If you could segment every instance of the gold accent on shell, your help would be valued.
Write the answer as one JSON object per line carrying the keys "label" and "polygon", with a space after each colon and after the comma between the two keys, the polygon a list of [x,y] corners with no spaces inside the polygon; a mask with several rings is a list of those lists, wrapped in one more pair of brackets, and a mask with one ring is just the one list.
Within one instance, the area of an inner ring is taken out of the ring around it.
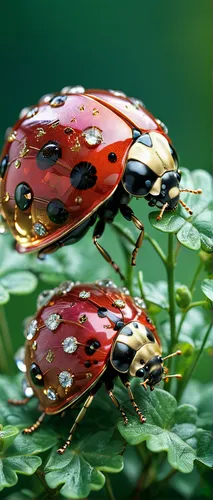
{"label": "gold accent on shell", "polygon": [[69,135],[73,134],[74,131],[73,128],[69,127],[67,127],[64,129],[64,133]]}
{"label": "gold accent on shell", "polygon": [[35,340],[32,344],[32,350],[35,351],[37,350],[37,343]]}
{"label": "gold accent on shell", "polygon": [[47,354],[46,356],[46,360],[50,363],[52,363],[54,360],[55,356],[54,352],[50,349],[49,349]]}
{"label": "gold accent on shell", "polygon": [[38,131],[36,135],[36,138],[39,138],[44,136],[45,134],[46,136],[46,133],[42,127],[38,127],[36,130]]}
{"label": "gold accent on shell", "polygon": [[85,323],[88,319],[89,318],[85,315],[87,314],[84,314],[79,317],[79,321],[81,324]]}
{"label": "gold accent on shell", "polygon": [[74,144],[71,148],[70,147],[71,151],[76,152],[74,151],[79,151],[81,146],[78,138],[77,137]]}
{"label": "gold accent on shell", "polygon": [[93,108],[92,114],[94,115],[92,116],[95,116],[99,114],[99,110],[97,108]]}
{"label": "gold accent on shell", "polygon": [[82,198],[79,196],[78,195],[75,199],[75,203],[79,205],[82,203]]}
{"label": "gold accent on shell", "polygon": [[83,112],[85,110],[85,106],[83,105],[82,105],[78,108],[79,110],[79,111]]}
{"label": "gold accent on shell", "polygon": [[112,305],[117,308],[121,309],[125,307],[125,302],[123,300],[119,299],[118,299],[114,301]]}
{"label": "gold accent on shell", "polygon": [[25,140],[24,145],[22,149],[21,149],[19,153],[19,157],[24,157],[28,154],[29,150],[27,146],[27,142],[25,138]]}
{"label": "gold accent on shell", "polygon": [[10,197],[9,193],[7,191],[4,196],[2,201],[4,202],[4,203],[9,201]]}
{"label": "gold accent on shell", "polygon": [[10,135],[7,137],[7,141],[9,142],[13,142],[16,138],[17,135],[17,131],[11,131]]}
{"label": "gold accent on shell", "polygon": [[56,128],[60,123],[60,121],[59,120],[56,120],[51,124],[51,128]]}
{"label": "gold accent on shell", "polygon": [[21,165],[21,162],[18,158],[15,162],[15,168],[18,169],[19,169]]}

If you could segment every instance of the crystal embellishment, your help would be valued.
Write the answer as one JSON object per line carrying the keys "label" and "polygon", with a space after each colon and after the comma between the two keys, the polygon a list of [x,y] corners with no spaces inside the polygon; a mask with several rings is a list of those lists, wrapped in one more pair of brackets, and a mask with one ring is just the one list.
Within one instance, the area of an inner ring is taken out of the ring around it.
{"label": "crystal embellishment", "polygon": [[85,88],[83,86],[79,85],[77,86],[72,86],[74,87],[68,86],[64,87],[61,91],[62,94],[80,94],[85,92]]}
{"label": "crystal embellishment", "polygon": [[59,314],[55,313],[54,313],[50,315],[49,315],[44,322],[47,328],[52,331],[55,331],[58,327],[61,321],[61,316]]}
{"label": "crystal embellishment", "polygon": [[79,294],[79,298],[83,299],[87,299],[90,298],[90,292],[88,291],[82,290]]}
{"label": "crystal embellishment", "polygon": [[54,290],[45,290],[41,293],[40,293],[37,299],[37,309],[38,311],[41,307],[46,306],[54,295]]}
{"label": "crystal embellishment", "polygon": [[63,371],[59,373],[58,379],[60,384],[63,388],[67,388],[71,387],[73,382],[73,378],[69,371]]}
{"label": "crystal embellishment", "polygon": [[29,324],[27,330],[27,334],[26,336],[27,340],[32,340],[35,335],[37,331],[38,324],[36,319],[33,319]]}
{"label": "crystal embellishment", "polygon": [[118,299],[114,301],[113,306],[118,308],[121,309],[125,307],[125,302],[122,300]]}
{"label": "crystal embellishment", "polygon": [[109,288],[107,287],[117,288],[117,286],[112,280],[108,279],[102,279],[104,280],[99,280],[97,283],[97,285],[102,287],[106,287]]}
{"label": "crystal embellishment", "polygon": [[166,125],[159,119],[156,119],[156,121],[162,128],[167,135],[168,133],[168,129]]}
{"label": "crystal embellishment", "polygon": [[129,292],[128,288],[124,287],[120,287],[120,290],[124,295],[129,296],[130,294],[130,290]]}
{"label": "crystal embellishment", "polygon": [[100,144],[103,140],[102,133],[100,129],[96,127],[92,126],[94,127],[89,127],[83,131],[82,136],[83,136],[86,143],[88,145],[92,147],[94,147]]}
{"label": "crystal embellishment", "polygon": [[15,362],[18,369],[22,372],[26,372],[25,355],[25,347],[23,346],[24,347],[20,347],[15,354],[14,359]]}
{"label": "crystal embellishment", "polygon": [[51,400],[51,401],[55,401],[57,399],[57,395],[55,391],[50,387],[49,387],[46,392],[46,394],[47,398]]}
{"label": "crystal embellishment", "polygon": [[74,353],[77,349],[78,345],[77,344],[77,340],[76,338],[71,336],[71,337],[66,337],[62,343],[64,352],[70,354]]}
{"label": "crystal embellishment", "polygon": [[122,91],[118,90],[114,90],[110,89],[109,92],[115,96],[118,97],[126,97],[126,94]]}
{"label": "crystal embellishment", "polygon": [[69,292],[70,292],[74,285],[74,282],[72,281],[66,281],[60,284],[58,290],[60,294],[60,292],[64,294],[65,294]]}
{"label": "crystal embellishment", "polygon": [[33,228],[35,233],[39,236],[44,237],[48,232],[43,224],[39,222],[35,223],[34,222]]}
{"label": "crystal embellishment", "polygon": [[25,397],[30,398],[34,395],[34,392],[31,386],[28,385],[28,383],[25,378],[24,378],[22,382],[22,390],[25,396]]}
{"label": "crystal embellishment", "polygon": [[139,297],[134,297],[133,299],[136,306],[141,308],[143,309],[147,308],[146,307],[144,300]]}

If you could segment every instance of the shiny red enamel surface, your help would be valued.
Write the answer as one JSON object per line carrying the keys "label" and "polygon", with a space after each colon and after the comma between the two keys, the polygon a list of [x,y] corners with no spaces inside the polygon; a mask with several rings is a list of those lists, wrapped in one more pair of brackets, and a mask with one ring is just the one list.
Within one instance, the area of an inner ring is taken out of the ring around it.
{"label": "shiny red enamel surface", "polygon": [[[3,213],[14,236],[23,248],[22,250],[35,250],[50,244],[75,227],[97,209],[115,190],[123,174],[126,155],[129,147],[132,142],[132,131],[128,124],[120,117],[105,106],[84,95],[70,95],[61,107],[54,108],[47,104],[40,105],[34,117],[20,121],[15,125],[14,129],[17,133],[15,140],[7,145],[2,155],[9,154],[9,166],[3,180],[1,188],[2,200],[7,192],[10,197],[9,201],[3,202]],[[94,187],[86,190],[79,190],[72,186],[70,180],[70,173],[75,165],[83,161],[88,162],[95,166],[98,178]],[[36,155],[40,148],[50,140],[57,141],[62,149],[62,158],[53,166],[46,170],[40,170],[36,163]],[[59,226],[50,221],[46,214],[46,208],[51,199],[61,199],[69,213],[67,222]],[[27,183],[33,191],[33,202],[30,208],[24,212],[20,211],[15,204],[14,193],[16,186],[22,182]],[[91,147],[86,144],[83,134],[88,127],[95,127],[101,130],[103,141],[95,147]],[[48,230],[48,235],[42,238],[37,237],[32,229],[35,222],[42,222]],[[116,163],[110,163],[108,156],[109,152],[114,152],[117,157]],[[73,133],[69,135],[63,131],[69,126],[73,129]],[[18,158],[22,165],[17,169],[15,163]],[[25,143],[27,152],[21,157]],[[79,196],[82,200],[80,204],[76,201]],[[54,126],[58,119],[60,125]],[[43,135],[39,136],[39,129],[41,130]]]}
{"label": "shiny red enamel surface", "polygon": [[[145,312],[135,305],[132,298],[123,294],[118,288],[107,287],[91,284],[75,285],[70,292],[64,295],[55,295],[47,306],[40,309],[35,317],[38,322],[38,331],[33,339],[26,342],[26,354],[27,378],[46,413],[55,413],[72,404],[95,384],[108,365],[111,348],[119,332],[114,330],[114,324],[108,318],[100,318],[97,313],[99,307],[104,307],[123,320],[125,324],[133,320],[141,321],[146,326],[157,336],[154,326],[149,323]],[[36,363],[44,375],[44,387],[37,387],[32,382],[29,371],[32,363]],[[59,313],[63,320],[55,331],[50,331],[44,323],[51,313]],[[80,344],[75,352],[71,354],[64,352],[62,343],[64,339],[71,336],[76,338]],[[73,383],[66,393],[64,388],[59,385],[58,375],[64,370],[69,371],[73,378]],[[86,354],[85,345],[92,340],[100,341],[100,347],[91,355]],[[50,401],[44,393],[50,386],[58,395],[56,401]],[[116,299],[122,299],[125,303],[125,307],[121,309],[116,308],[113,304]],[[84,300],[78,296],[81,291],[90,292],[90,297]],[[51,363],[46,358],[50,349],[55,357]],[[80,323],[82,315],[86,315],[87,320],[82,324]],[[87,361],[91,363],[90,367],[84,366]],[[36,340],[36,351],[34,349]]]}
{"label": "shiny red enamel surface", "polygon": [[[35,115],[30,118],[26,116],[17,122],[13,128],[15,135],[11,142],[6,142],[1,158],[8,154],[9,162],[4,178],[0,180],[0,211],[5,218],[9,228],[17,242],[17,249],[21,252],[38,250],[50,245],[68,233],[86,219],[113,194],[124,173],[127,154],[132,142],[132,128],[136,127],[142,131],[149,130],[156,130],[165,136],[164,131],[151,114],[140,104],[135,103],[131,98],[119,96],[107,91],[95,90],[86,90],[84,94],[68,94],[66,100],[61,107],[52,107],[50,102],[42,102],[34,107]],[[70,180],[70,174],[72,170],[79,162],[88,162],[95,166],[97,173],[97,183],[92,187],[85,190],[79,190],[72,186]],[[60,145],[62,152],[61,158],[51,167],[45,170],[39,170],[36,161],[36,156],[39,150],[50,140],[55,141]],[[68,219],[63,224],[56,224],[50,220],[46,213],[47,204],[54,199],[60,199],[69,213]],[[14,192],[19,183],[27,183],[31,188],[33,195],[33,201],[30,207],[25,211],[21,211],[17,206],[14,199]],[[87,144],[84,137],[84,131],[89,127],[96,127],[102,133],[102,142],[93,147]],[[35,232],[34,224],[43,223],[47,234],[40,236]],[[110,152],[116,153],[117,159],[116,163],[110,163],[108,156]],[[67,126],[73,130],[71,134],[64,133]]]}

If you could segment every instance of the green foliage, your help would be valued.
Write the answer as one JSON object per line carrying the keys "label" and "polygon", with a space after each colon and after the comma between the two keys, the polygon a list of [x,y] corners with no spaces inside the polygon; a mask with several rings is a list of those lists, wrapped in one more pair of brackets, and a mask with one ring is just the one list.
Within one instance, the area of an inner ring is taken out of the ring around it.
{"label": "green foliage", "polygon": [[152,225],[157,229],[163,232],[171,233],[175,233],[179,242],[184,246],[192,250],[198,250],[201,248],[206,252],[213,252],[213,237],[212,214],[212,192],[213,194],[212,180],[211,176],[206,172],[202,170],[198,170],[191,173],[186,169],[182,169],[182,176],[181,185],[185,188],[196,189],[200,188],[204,191],[202,195],[192,195],[187,193],[181,193],[181,198],[193,211],[193,215],[189,216],[188,212],[181,206],[179,215],[171,213],[164,214],[164,217],[159,221],[155,220],[158,214],[157,212],[152,212],[149,217]]}
{"label": "green foliage", "polygon": [[[130,266],[130,256],[138,231],[125,228],[117,222],[113,224],[114,231],[119,237],[126,264],[126,285],[133,294],[143,299],[160,335],[164,355],[180,348],[183,355],[168,362],[169,370],[182,374],[182,380],[163,384],[152,392],[140,387],[138,380],[132,381],[132,388],[137,402],[147,419],[145,424],[141,425],[127,397],[126,391],[118,381],[116,385],[116,396],[125,408],[129,419],[129,424],[125,427],[119,413],[112,405],[104,390],[100,391],[74,436],[71,446],[62,457],[55,451],[66,439],[70,428],[80,408],[68,409],[65,416],[47,417],[40,429],[30,436],[21,434],[22,429],[31,425],[39,416],[36,400],[30,401],[26,407],[10,406],[7,402],[8,398],[22,398],[21,377],[0,376],[0,489],[12,488],[8,500],[26,500],[30,498],[107,498],[113,499],[112,487],[116,498],[144,498],[144,494],[151,498],[193,498],[200,484],[204,484],[212,463],[212,388],[209,382],[209,374],[213,342],[213,329],[211,325],[211,308],[213,300],[212,273],[209,254],[213,251],[211,180],[207,173],[199,170],[192,173],[183,168],[182,186],[194,189],[203,188],[203,195],[195,196],[182,193],[182,199],[194,210],[191,217],[181,206],[176,213],[165,213],[161,221],[156,221],[156,212],[150,214],[150,221],[153,227],[164,233],[165,241],[169,239],[167,255],[150,233],[145,233],[145,245],[150,246],[150,262],[156,252],[162,271],[167,278],[153,283],[144,281],[142,271],[137,275]],[[12,240],[8,235],[0,238],[1,261],[0,268],[0,326],[2,327],[0,369],[4,373],[12,358],[11,347],[4,307],[10,295],[32,292],[38,281],[39,289],[56,286],[65,279],[90,281],[113,274],[106,263],[91,267],[94,248],[83,241],[77,246],[64,248],[44,261],[38,261],[35,255],[18,255],[12,248]],[[185,247],[197,252],[197,267],[191,270],[191,283],[178,282],[179,256],[184,263]],[[23,308],[23,319],[33,312]],[[175,247],[174,234],[178,240]]]}

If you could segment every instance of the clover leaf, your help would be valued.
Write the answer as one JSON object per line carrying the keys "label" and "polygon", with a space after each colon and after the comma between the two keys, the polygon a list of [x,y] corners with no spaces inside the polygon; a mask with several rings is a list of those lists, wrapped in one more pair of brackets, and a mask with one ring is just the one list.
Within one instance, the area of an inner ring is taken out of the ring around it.
{"label": "clover leaf", "polygon": [[147,420],[142,426],[136,417],[130,417],[128,426],[124,426],[123,422],[119,422],[118,426],[121,433],[128,443],[135,445],[145,441],[149,450],[153,452],[167,451],[168,461],[172,467],[184,473],[190,473],[193,469],[193,464],[195,460],[199,461],[210,467],[212,448],[212,443],[209,432],[205,431],[200,432],[196,425],[196,408],[189,405],[182,405],[178,407],[175,398],[167,392],[160,389],[156,389],[152,392],[148,392],[143,393],[141,388],[134,391],[136,396],[138,405],[146,416]]}
{"label": "clover leaf", "polygon": [[195,195],[188,193],[181,193],[181,199],[193,210],[193,215],[189,217],[189,213],[181,206],[176,213],[170,212],[166,212],[161,220],[156,220],[160,212],[153,212],[149,214],[150,221],[153,227],[163,232],[171,233],[175,233],[179,242],[188,248],[194,250],[199,250],[201,248],[207,252],[213,252],[213,247],[212,204],[212,180],[210,175],[206,172],[202,170],[196,170],[191,173],[186,169],[182,169],[183,174],[181,182],[181,187],[193,189],[201,188],[203,192],[201,195]]}
{"label": "clover leaf", "polygon": [[212,302],[213,302],[213,280],[211,279],[205,279],[201,285],[202,290],[206,297]]}

